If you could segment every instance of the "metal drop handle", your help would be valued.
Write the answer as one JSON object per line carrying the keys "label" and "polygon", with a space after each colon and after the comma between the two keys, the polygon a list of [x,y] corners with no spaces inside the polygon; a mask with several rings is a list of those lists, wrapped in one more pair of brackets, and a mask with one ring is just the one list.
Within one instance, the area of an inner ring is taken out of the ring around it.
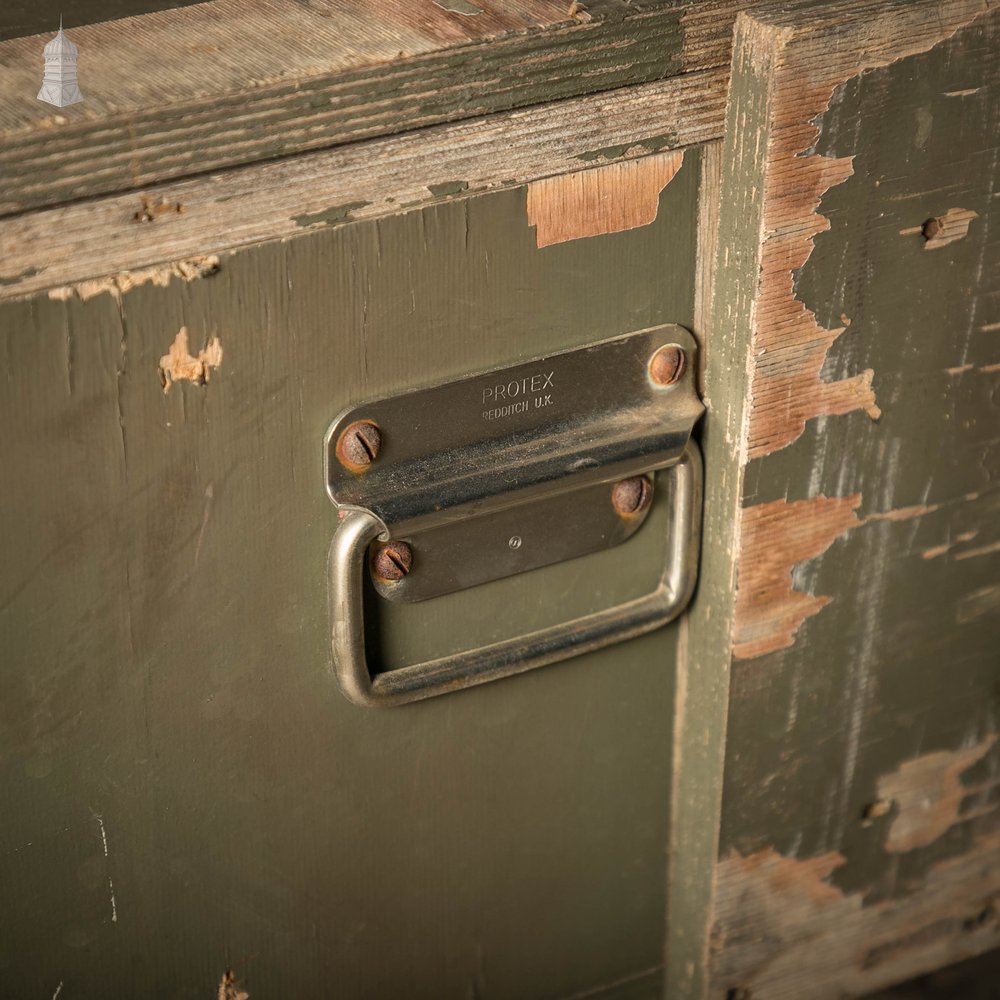
{"label": "metal drop handle", "polygon": [[696,579],[700,535],[702,468],[700,451],[694,441],[689,441],[680,461],[666,469],[671,506],[665,564],[659,583],[651,593],[623,604],[512,639],[371,676],[366,660],[363,613],[363,571],[367,547],[385,530],[380,520],[364,510],[349,510],[337,528],[330,551],[329,568],[333,661],[336,677],[347,699],[361,706],[393,706],[440,695],[509,676],[592,651],[650,632],[676,618],[690,600]]}

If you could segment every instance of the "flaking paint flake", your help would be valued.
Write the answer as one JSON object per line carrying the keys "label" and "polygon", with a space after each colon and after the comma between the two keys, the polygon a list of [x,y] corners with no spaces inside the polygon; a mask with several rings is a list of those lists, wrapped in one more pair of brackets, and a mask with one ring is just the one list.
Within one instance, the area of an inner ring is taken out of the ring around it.
{"label": "flaking paint flake", "polygon": [[952,751],[937,751],[921,755],[905,762],[895,771],[880,778],[878,782],[879,797],[893,802],[896,812],[889,828],[885,848],[889,853],[905,853],[931,844],[958,823],[967,821],[996,810],[997,803],[975,804],[974,797],[1000,785],[1000,776],[978,783],[964,784],[961,776],[987,755],[996,743],[998,737],[996,733],[988,735],[973,746]]}

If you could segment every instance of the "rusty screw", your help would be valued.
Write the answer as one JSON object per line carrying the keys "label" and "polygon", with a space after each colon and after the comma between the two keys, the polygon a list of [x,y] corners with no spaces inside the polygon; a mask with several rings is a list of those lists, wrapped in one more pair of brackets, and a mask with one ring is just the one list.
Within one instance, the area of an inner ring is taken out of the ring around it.
{"label": "rusty screw", "polygon": [[612,503],[618,514],[624,517],[635,516],[646,510],[651,503],[653,490],[652,484],[647,476],[636,476],[617,482],[612,490]]}
{"label": "rusty screw", "polygon": [[659,348],[651,358],[648,367],[650,376],[655,384],[662,386],[670,386],[679,380],[684,373],[686,358],[684,350],[676,344],[672,344]]}
{"label": "rusty screw", "polygon": [[370,421],[361,420],[349,424],[342,432],[336,446],[337,457],[342,464],[351,471],[360,472],[369,466],[377,457],[381,444],[381,434],[379,428]]}
{"label": "rusty screw", "polygon": [[386,583],[397,582],[407,575],[412,568],[413,556],[412,548],[406,543],[401,541],[390,541],[376,546],[372,560],[372,570],[377,579]]}

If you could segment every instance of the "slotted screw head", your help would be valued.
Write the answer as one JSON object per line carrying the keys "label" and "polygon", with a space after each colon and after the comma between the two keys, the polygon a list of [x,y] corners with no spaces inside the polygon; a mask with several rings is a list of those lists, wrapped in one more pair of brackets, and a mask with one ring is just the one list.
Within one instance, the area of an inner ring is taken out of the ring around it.
{"label": "slotted screw head", "polygon": [[336,451],[338,459],[349,471],[359,472],[364,470],[377,458],[381,444],[381,434],[379,428],[373,422],[362,420],[349,424],[342,432],[337,442]]}
{"label": "slotted screw head", "polygon": [[412,567],[413,559],[413,554],[411,546],[404,542],[395,540],[379,544],[374,551],[372,559],[372,570],[374,574],[380,581],[389,583],[399,581],[409,573]]}
{"label": "slotted screw head", "polygon": [[648,508],[652,499],[653,489],[651,481],[645,476],[636,476],[617,482],[612,491],[612,502],[619,515],[627,517],[637,515]]}
{"label": "slotted screw head", "polygon": [[674,343],[659,348],[651,358],[648,367],[650,376],[656,385],[665,386],[673,384],[679,380],[685,371],[686,357],[684,349]]}

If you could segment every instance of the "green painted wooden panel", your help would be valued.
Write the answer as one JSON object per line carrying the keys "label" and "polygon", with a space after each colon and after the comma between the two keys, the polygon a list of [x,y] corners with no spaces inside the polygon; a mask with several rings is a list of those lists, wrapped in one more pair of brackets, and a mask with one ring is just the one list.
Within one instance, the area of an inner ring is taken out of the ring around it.
{"label": "green painted wooden panel", "polygon": [[[871,368],[882,416],[874,422],[862,412],[809,422],[798,442],[748,465],[744,493],[756,503],[815,495],[860,497],[858,516],[873,520],[840,538],[823,558],[796,570],[796,587],[810,593],[835,595],[829,607],[803,623],[793,648],[745,661],[734,673],[735,697],[755,704],[730,716],[731,761],[722,847],[776,844],[809,855],[838,846],[853,860],[834,880],[848,888],[867,887],[882,874],[889,892],[908,868],[919,878],[932,859],[970,845],[974,827],[959,825],[932,850],[896,860],[890,877],[881,847],[890,821],[862,827],[862,808],[877,797],[877,778],[919,753],[977,742],[996,728],[999,649],[995,614],[955,618],[964,599],[996,582],[1000,559],[996,551],[962,559],[956,555],[997,544],[1000,462],[996,331],[1000,252],[995,224],[1000,110],[995,83],[999,29],[979,26],[960,32],[949,44],[851,79],[822,118],[817,153],[829,157],[853,156],[851,177],[824,195],[820,210],[831,221],[797,278],[796,293],[827,330],[851,323],[830,351],[823,372],[829,380]],[[760,796],[747,780],[773,751],[774,741],[797,746],[779,796]],[[929,251],[919,227],[952,207],[976,212],[965,238]],[[911,515],[879,519],[878,513],[898,510]],[[971,528],[976,534],[963,545],[956,537]],[[954,549],[934,556],[940,543]]]}
{"label": "green painted wooden panel", "polygon": [[[851,177],[825,193],[819,210],[831,221],[797,278],[796,295],[828,330],[851,323],[829,352],[823,375],[830,380],[871,368],[882,416],[875,422],[862,412],[809,422],[798,442],[748,465],[743,493],[757,503],[815,495],[860,496],[859,519],[902,509],[911,515],[873,520],[842,536],[822,558],[795,570],[798,589],[835,596],[829,607],[803,623],[793,648],[745,661],[734,673],[734,699],[754,705],[730,715],[730,766],[722,844],[746,851],[768,843],[809,855],[838,846],[851,860],[834,881],[878,896],[909,875],[920,879],[933,859],[970,846],[975,828],[960,824],[931,850],[896,859],[892,866],[880,847],[891,820],[862,826],[864,805],[877,798],[876,779],[921,752],[975,743],[996,727],[1000,650],[995,613],[955,618],[963,601],[997,581],[1000,552],[956,559],[963,551],[996,546],[1000,467],[997,333],[1000,249],[996,228],[1000,103],[996,84],[1000,34],[995,21],[964,30],[946,45],[850,79],[822,118],[817,153],[827,157],[853,156]],[[919,228],[953,207],[976,212],[965,238],[930,251]],[[773,770],[778,744],[797,747],[780,768],[781,796],[762,795],[749,778]],[[975,540],[956,537],[974,529]],[[933,554],[941,543],[954,550]]]}
{"label": "green painted wooden panel", "polygon": [[[671,628],[621,647],[449,697],[385,712],[354,708],[339,693],[329,671],[324,561],[337,518],[323,490],[321,438],[330,419],[350,403],[665,321],[692,324],[698,156],[689,154],[649,227],[536,250],[526,219],[524,189],[452,202],[379,221],[337,226],[233,254],[214,276],[80,301],[37,297],[0,308],[3,353],[0,608],[0,760],[5,819],[0,825],[0,882],[9,901],[0,920],[0,980],[9,996],[82,996],[211,996],[229,966],[253,997],[481,997],[656,996],[662,966],[675,634]],[[458,647],[633,595],[656,576],[660,546],[643,530],[628,547],[381,617],[382,642],[391,663]],[[218,336],[224,357],[208,383],[160,386],[157,363],[184,325],[194,351]]]}
{"label": "green painted wooden panel", "polygon": [[[724,619],[722,662],[712,661],[730,690],[706,724],[727,727],[714,906],[689,951],[699,978],[696,946],[711,975],[693,991],[713,997],[858,997],[996,946],[1000,858],[1000,586],[1000,448],[1000,244],[997,225],[1000,118],[1000,11],[966,1],[835,0],[830,3],[764,4],[737,24],[723,169],[719,250],[708,363],[707,519],[729,507],[733,557],[707,559],[691,624],[693,656],[705,653],[711,620]],[[729,607],[705,609],[704,595],[722,601],[729,584]]]}

